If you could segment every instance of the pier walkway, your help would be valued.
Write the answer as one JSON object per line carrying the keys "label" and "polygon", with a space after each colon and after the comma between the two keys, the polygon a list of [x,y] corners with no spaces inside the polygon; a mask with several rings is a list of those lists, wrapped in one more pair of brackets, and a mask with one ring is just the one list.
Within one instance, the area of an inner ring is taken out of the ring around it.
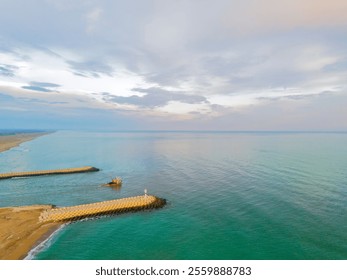
{"label": "pier walkway", "polygon": [[68,174],[77,173],[92,172],[99,171],[99,169],[94,167],[88,166],[84,166],[86,167],[72,168],[63,169],[49,170],[34,171],[24,172],[18,172],[4,173],[0,173],[0,179],[6,179],[18,177],[22,177],[39,176],[47,175]]}
{"label": "pier walkway", "polygon": [[68,221],[72,221],[82,219],[87,217],[91,217],[108,214],[117,214],[127,212],[138,211],[148,209],[157,208],[161,208],[166,204],[166,200],[154,196],[148,195],[144,195],[142,196],[138,196],[119,199],[100,202],[67,207],[57,208],[50,209],[43,212],[40,217],[40,222],[51,222]]}

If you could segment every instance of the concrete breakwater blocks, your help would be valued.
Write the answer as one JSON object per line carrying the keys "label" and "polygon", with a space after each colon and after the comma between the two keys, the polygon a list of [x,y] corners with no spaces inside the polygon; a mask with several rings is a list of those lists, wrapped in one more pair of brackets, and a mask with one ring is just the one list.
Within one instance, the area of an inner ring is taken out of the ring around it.
{"label": "concrete breakwater blocks", "polygon": [[39,176],[48,175],[69,174],[75,173],[94,172],[99,171],[99,169],[91,166],[84,166],[86,167],[70,168],[65,169],[47,170],[35,171],[21,172],[1,173],[0,175],[0,179],[8,179],[18,177],[22,177]]}
{"label": "concrete breakwater blocks", "polygon": [[139,211],[147,209],[161,208],[166,204],[166,200],[154,196],[148,195],[144,195],[142,196],[138,196],[106,201],[88,204],[67,207],[57,208],[50,209],[43,212],[39,218],[40,222],[48,222],[71,221],[77,220],[89,217],[92,217],[109,214],[118,214],[126,212],[130,212]]}

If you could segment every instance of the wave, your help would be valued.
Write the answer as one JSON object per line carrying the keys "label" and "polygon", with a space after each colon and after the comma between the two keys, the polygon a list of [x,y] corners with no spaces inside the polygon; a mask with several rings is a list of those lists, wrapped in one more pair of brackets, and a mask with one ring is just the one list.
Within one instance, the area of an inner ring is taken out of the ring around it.
{"label": "wave", "polygon": [[47,248],[51,246],[55,237],[64,229],[67,224],[63,224],[44,240],[35,247],[30,250],[24,260],[33,260],[36,256],[38,254]]}
{"label": "wave", "polygon": [[12,180],[25,179],[31,178],[27,176],[21,176],[19,177],[15,177],[9,178]]}

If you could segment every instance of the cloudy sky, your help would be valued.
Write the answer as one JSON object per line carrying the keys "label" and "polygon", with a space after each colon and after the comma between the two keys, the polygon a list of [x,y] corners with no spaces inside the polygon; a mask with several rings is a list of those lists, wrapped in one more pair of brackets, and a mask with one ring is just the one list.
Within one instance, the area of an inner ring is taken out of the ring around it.
{"label": "cloudy sky", "polygon": [[81,0],[0,0],[0,128],[68,128],[126,130],[157,129],[176,130],[347,130],[347,0],[200,0],[193,1],[139,0],[135,1]]}

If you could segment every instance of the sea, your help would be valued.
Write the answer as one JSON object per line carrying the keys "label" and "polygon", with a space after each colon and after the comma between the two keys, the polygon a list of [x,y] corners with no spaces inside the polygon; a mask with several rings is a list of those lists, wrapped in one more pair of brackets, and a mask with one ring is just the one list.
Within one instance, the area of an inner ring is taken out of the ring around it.
{"label": "sea", "polygon": [[[67,206],[140,195],[147,189],[149,194],[167,199],[167,205],[161,209],[88,219],[67,224],[30,252],[28,258],[34,259],[77,260],[242,260],[330,260],[347,259],[347,133],[263,132],[216,132],[172,131],[104,132],[58,131],[37,138],[0,154],[0,172],[25,171],[77,167],[89,165],[100,168],[100,172],[10,179],[0,181],[0,207],[39,204],[53,204],[57,206]],[[119,189],[102,186],[116,176],[123,178],[123,186]]]}

